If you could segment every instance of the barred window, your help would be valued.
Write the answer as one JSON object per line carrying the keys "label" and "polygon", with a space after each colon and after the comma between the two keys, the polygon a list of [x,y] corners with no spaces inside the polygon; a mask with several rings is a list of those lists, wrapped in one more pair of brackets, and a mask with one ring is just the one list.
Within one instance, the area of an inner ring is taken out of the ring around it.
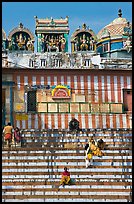
{"label": "barred window", "polygon": [[31,59],[29,59],[29,67],[34,67],[34,61]]}
{"label": "barred window", "polygon": [[36,111],[36,91],[28,91],[27,94],[27,109],[28,113],[30,111]]}
{"label": "barred window", "polygon": [[46,59],[41,59],[41,67],[43,67],[47,66],[47,62]]}

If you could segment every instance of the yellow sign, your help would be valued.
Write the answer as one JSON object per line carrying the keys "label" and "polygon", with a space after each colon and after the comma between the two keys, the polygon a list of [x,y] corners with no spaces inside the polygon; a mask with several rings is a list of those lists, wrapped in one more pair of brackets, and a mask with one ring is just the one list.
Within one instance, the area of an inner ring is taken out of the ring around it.
{"label": "yellow sign", "polygon": [[19,115],[21,114],[16,114],[16,120],[28,120],[28,115],[24,114],[26,115],[23,114]]}

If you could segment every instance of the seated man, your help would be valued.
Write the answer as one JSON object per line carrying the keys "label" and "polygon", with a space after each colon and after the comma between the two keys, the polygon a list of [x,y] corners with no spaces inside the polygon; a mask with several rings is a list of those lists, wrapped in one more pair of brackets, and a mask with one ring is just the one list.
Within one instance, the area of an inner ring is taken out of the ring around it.
{"label": "seated man", "polygon": [[69,123],[69,130],[73,131],[74,130],[79,130],[79,121],[77,119],[73,118],[72,119]]}
{"label": "seated man", "polygon": [[62,176],[60,183],[60,185],[64,186],[65,185],[69,185],[71,182],[70,173],[71,172],[67,171],[67,167],[64,168],[64,173],[63,171],[61,176]]}
{"label": "seated man", "polygon": [[97,145],[100,150],[104,149],[105,145],[105,141],[104,143],[103,139],[101,139],[97,141]]}

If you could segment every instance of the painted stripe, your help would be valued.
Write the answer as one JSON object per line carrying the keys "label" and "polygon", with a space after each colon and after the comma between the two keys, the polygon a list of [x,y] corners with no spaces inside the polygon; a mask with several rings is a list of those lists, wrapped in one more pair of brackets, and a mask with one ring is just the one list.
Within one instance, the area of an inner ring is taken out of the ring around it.
{"label": "painted stripe", "polygon": [[32,79],[32,85],[36,85],[36,76],[33,76]]}
{"label": "painted stripe", "polygon": [[114,88],[114,76],[111,76],[111,102],[115,102]]}
{"label": "painted stripe", "polygon": [[102,87],[101,80],[101,76],[99,74],[98,79],[98,102],[102,102]]}
{"label": "painted stripe", "polygon": [[116,116],[117,115],[113,114],[113,128],[116,128]]}
{"label": "painted stripe", "polygon": [[118,103],[118,96],[117,83],[117,76],[114,76],[114,93],[115,99],[115,103]]}
{"label": "painted stripe", "polygon": [[123,128],[127,128],[127,125],[126,114],[124,114],[122,115],[123,123]]}
{"label": "painted stripe", "polygon": [[99,127],[102,128],[103,128],[103,115],[102,114],[98,114],[99,120]]}
{"label": "painted stripe", "polygon": [[52,123],[51,118],[51,114],[46,115],[48,116],[48,129],[52,129]]}
{"label": "painted stripe", "polygon": [[69,123],[71,120],[73,116],[73,113],[72,115],[70,114],[65,114],[65,122],[66,120],[65,127],[67,129],[69,129]]}
{"label": "painted stripe", "polygon": [[65,129],[65,114],[61,114],[61,128],[64,129]]}
{"label": "painted stripe", "polygon": [[110,118],[109,114],[106,114],[106,128],[110,128]]}
{"label": "painted stripe", "polygon": [[54,85],[57,85],[57,76],[54,76]]}
{"label": "painted stripe", "polygon": [[91,77],[89,76],[87,76],[87,84],[88,90],[88,94],[91,94]]}
{"label": "painted stripe", "polygon": [[88,114],[85,114],[85,128],[88,128]]}
{"label": "painted stripe", "polygon": [[107,78],[108,77],[104,76],[104,90],[105,98],[105,102],[108,102],[108,93],[107,82]]}
{"label": "painted stripe", "polygon": [[120,128],[120,119],[119,114],[116,114],[116,128]]}
{"label": "painted stripe", "polygon": [[94,86],[95,94],[94,101],[97,102],[98,102],[98,76],[94,76]]}
{"label": "painted stripe", "polygon": [[17,89],[20,90],[20,76],[17,76]]}
{"label": "painted stripe", "polygon": [[92,128],[93,127],[92,124],[92,115],[90,114],[88,114],[88,128]]}
{"label": "painted stripe", "polygon": [[58,116],[58,129],[61,129],[62,128],[61,121],[61,114],[58,114],[57,118]]}
{"label": "painted stripe", "polygon": [[85,114],[82,114],[81,116],[81,120],[82,124],[81,126],[84,130],[86,128],[85,119]]}
{"label": "painted stripe", "polygon": [[93,116],[96,116],[94,117],[95,119],[95,126],[96,128],[100,128],[99,119],[99,115],[97,114]]}
{"label": "painted stripe", "polygon": [[102,102],[105,102],[105,94],[104,81],[104,76],[101,76],[101,80],[102,88]]}
{"label": "painted stripe", "polygon": [[106,118],[106,114],[103,114],[102,116],[103,124],[103,128],[107,128]]}
{"label": "painted stripe", "polygon": [[31,114],[28,114],[28,129],[31,129],[32,125],[31,127]]}
{"label": "painted stripe", "polygon": [[113,115],[111,114],[109,115],[110,123],[110,128],[113,128]]}
{"label": "painted stripe", "polygon": [[41,129],[45,129],[45,117],[44,119],[45,114],[43,113],[41,113]]}
{"label": "painted stripe", "polygon": [[26,124],[25,120],[22,120],[22,129],[26,129]]}
{"label": "painted stripe", "polygon": [[35,114],[35,129],[38,129],[38,114]]}
{"label": "painted stripe", "polygon": [[45,129],[48,129],[48,114],[44,114],[45,118]]}
{"label": "painted stripe", "polygon": [[28,85],[28,76],[24,76],[24,85]]}
{"label": "painted stripe", "polygon": [[16,127],[20,128],[20,120],[17,120],[16,123]]}
{"label": "painted stripe", "polygon": [[131,80],[129,76],[127,78],[127,88],[130,89],[131,87]]}
{"label": "painted stripe", "polygon": [[64,82],[64,76],[61,76],[61,85],[65,85]]}
{"label": "painted stripe", "polygon": [[95,114],[92,114],[92,128],[96,128],[96,121]]}
{"label": "painted stripe", "polygon": [[71,87],[71,77],[69,76],[67,76],[67,85]]}
{"label": "painted stripe", "polygon": [[124,87],[124,76],[120,76],[120,80],[121,88],[121,103],[123,103],[123,90],[122,90]]}
{"label": "painted stripe", "polygon": [[51,77],[49,76],[47,76],[47,85],[51,85]]}
{"label": "painted stripe", "polygon": [[117,76],[117,83],[118,97],[118,103],[121,103],[121,89],[120,76]]}
{"label": "painted stripe", "polygon": [[45,77],[41,76],[41,85],[44,85],[44,78]]}
{"label": "painted stripe", "polygon": [[107,81],[108,95],[108,102],[111,102],[111,80],[110,76],[107,76]]}
{"label": "painted stripe", "polygon": [[74,76],[74,89],[75,91],[73,92],[77,93],[78,89],[77,80],[77,76]]}
{"label": "painted stripe", "polygon": [[80,76],[80,80],[81,90],[81,94],[84,94],[84,76]]}
{"label": "painted stripe", "polygon": [[123,125],[122,114],[119,114],[120,126],[119,128],[123,128]]}
{"label": "painted stripe", "polygon": [[58,129],[58,114],[54,114],[55,127],[55,129]]}

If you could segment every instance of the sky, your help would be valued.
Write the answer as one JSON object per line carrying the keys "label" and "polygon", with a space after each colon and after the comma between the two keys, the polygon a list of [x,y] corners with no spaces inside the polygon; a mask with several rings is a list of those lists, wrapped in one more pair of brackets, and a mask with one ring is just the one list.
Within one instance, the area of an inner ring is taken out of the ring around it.
{"label": "sky", "polygon": [[34,16],[36,16],[40,19],[41,18],[46,18],[46,17],[55,19],[66,18],[66,16],[69,16],[69,28],[70,28],[68,44],[70,53],[71,49],[71,44],[70,42],[71,36],[76,29],[84,23],[92,29],[96,35],[97,35],[100,30],[105,26],[110,23],[116,18],[118,17],[118,10],[122,8],[122,17],[127,19],[128,21],[132,22],[132,2],[2,2],[2,27],[8,36],[10,31],[19,25],[20,22],[34,34],[35,38],[35,50],[37,50],[37,45],[36,41],[37,39],[35,35],[35,21]]}

